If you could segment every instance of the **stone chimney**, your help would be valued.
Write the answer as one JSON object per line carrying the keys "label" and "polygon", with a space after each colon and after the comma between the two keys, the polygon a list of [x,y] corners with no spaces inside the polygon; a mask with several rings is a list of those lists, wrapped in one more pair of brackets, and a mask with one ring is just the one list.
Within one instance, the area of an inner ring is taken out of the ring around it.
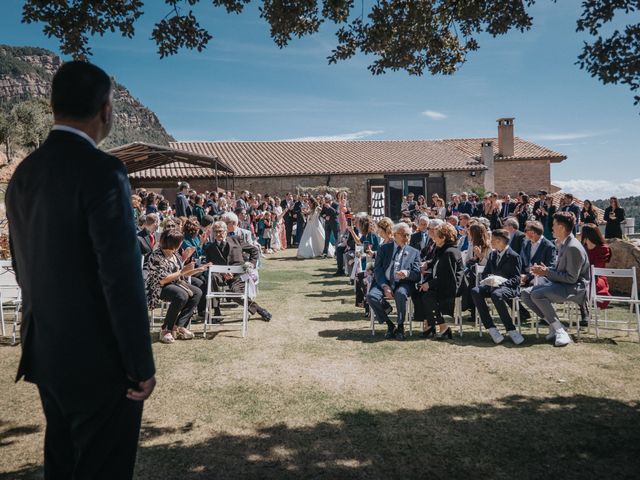
{"label": "stone chimney", "polygon": [[495,173],[494,162],[493,141],[483,141],[481,144],[481,163],[485,165],[488,169],[484,171],[484,187],[487,192],[495,192]]}
{"label": "stone chimney", "polygon": [[501,118],[497,120],[498,124],[498,155],[505,157],[510,157],[514,155],[514,118]]}

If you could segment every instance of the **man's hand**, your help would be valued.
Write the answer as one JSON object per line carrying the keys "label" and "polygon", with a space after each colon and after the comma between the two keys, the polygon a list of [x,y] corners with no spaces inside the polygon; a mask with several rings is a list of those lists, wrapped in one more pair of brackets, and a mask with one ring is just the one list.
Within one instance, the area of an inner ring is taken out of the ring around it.
{"label": "man's hand", "polygon": [[233,274],[229,273],[223,273],[222,275],[225,281],[226,280],[231,280],[233,278]]}
{"label": "man's hand", "polygon": [[532,273],[537,276],[545,276],[547,275],[549,271],[549,267],[548,267],[543,264],[534,264],[530,269],[531,273]]}
{"label": "man's hand", "polygon": [[149,398],[155,388],[156,382],[155,375],[149,379],[138,383],[138,389],[129,388],[127,391],[127,398],[131,400],[138,401],[143,401]]}
{"label": "man's hand", "polygon": [[383,287],[384,297],[388,299],[392,299],[394,298],[392,289],[387,285],[386,285]]}
{"label": "man's hand", "polygon": [[402,271],[397,271],[395,274],[396,279],[398,280],[402,280],[406,278],[407,278],[407,274],[405,271],[401,270]]}
{"label": "man's hand", "polygon": [[420,286],[420,291],[425,292],[427,292],[429,289],[429,284],[427,283],[425,283]]}

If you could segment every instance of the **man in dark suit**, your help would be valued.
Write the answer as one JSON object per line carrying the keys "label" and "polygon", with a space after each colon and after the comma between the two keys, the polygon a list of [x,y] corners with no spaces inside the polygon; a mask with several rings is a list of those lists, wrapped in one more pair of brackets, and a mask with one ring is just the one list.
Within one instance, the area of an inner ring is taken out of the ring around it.
{"label": "man in dark suit", "polygon": [[468,199],[468,193],[463,191],[460,195],[460,203],[458,207],[458,212],[461,214],[467,214],[470,216],[474,216],[474,207],[472,203]]}
{"label": "man in dark suit", "polygon": [[185,182],[181,182],[179,185],[179,191],[176,198],[175,211],[175,217],[189,217],[191,214],[191,208],[187,197],[187,193],[189,190],[189,184]]}
{"label": "man in dark suit", "polygon": [[519,221],[514,217],[507,217],[503,222],[503,227],[508,233],[509,237],[509,241],[508,245],[515,253],[519,255],[521,251],[523,243],[526,238],[524,233],[519,230]]}
{"label": "man in dark suit", "polygon": [[153,213],[145,215],[145,220],[143,226],[137,233],[137,238],[142,256],[146,258],[151,253],[155,247],[156,240],[155,235],[158,225],[158,216]]}
{"label": "man in dark suit", "polygon": [[418,219],[418,227],[416,232],[411,235],[409,245],[419,251],[421,251],[428,245],[431,240],[428,234],[429,221],[429,217],[426,215],[421,215]]}
{"label": "man in dark suit", "polygon": [[[249,261],[255,267],[259,257],[258,247],[245,241],[241,236],[228,236],[228,227],[224,221],[214,222],[213,231],[214,241],[205,246],[204,251],[207,261],[215,265],[241,265],[245,263],[244,254],[248,255]],[[212,289],[217,292],[224,283],[230,291],[237,293],[244,293],[244,282],[239,275],[224,274],[220,276],[215,274],[212,278]],[[248,310],[252,315],[257,313],[265,321],[270,321],[273,315],[253,301],[249,301]],[[214,316],[222,316],[218,305],[214,305]],[[243,304],[242,298],[232,298],[237,304]]]}
{"label": "man in dark suit", "polygon": [[545,203],[548,192],[545,190],[538,190],[538,200],[534,203],[533,210],[533,214],[536,220],[542,221],[543,217],[543,211],[545,207]]}
{"label": "man in dark suit", "polygon": [[[55,123],[47,140],[18,166],[8,186],[6,200],[11,236],[12,261],[23,296],[23,316],[21,330],[22,355],[16,381],[23,377],[38,386],[47,423],[45,438],[45,479],[127,479],[132,477],[144,400],[150,396],[155,386],[155,371],[150,340],[147,307],[138,246],[130,201],[131,194],[126,170],[121,161],[95,148],[108,134],[112,124],[112,85],[109,76],[96,66],[83,62],[69,62],[61,66],[53,78],[51,100]],[[59,215],[60,204],[65,205],[65,215]]]}
{"label": "man in dark suit", "polygon": [[515,202],[512,202],[509,194],[503,196],[503,200],[501,205],[499,214],[500,218],[504,220],[510,216],[514,211],[516,207]]}
{"label": "man in dark suit", "polygon": [[573,194],[567,193],[564,198],[566,206],[562,207],[561,211],[567,212],[571,212],[575,217],[575,221],[572,233],[574,236],[577,235],[578,228],[580,221],[580,208],[575,202]]}
{"label": "man in dark suit", "polygon": [[305,218],[303,214],[303,206],[304,208],[303,200],[309,196],[305,194],[296,198],[293,206],[292,217],[293,221],[296,225],[295,245],[299,245],[306,223]]}
{"label": "man in dark suit", "polygon": [[[376,317],[380,323],[386,323],[388,328],[386,335],[388,339],[395,338],[399,340],[404,340],[404,320],[406,312],[406,305],[408,297],[413,293],[416,283],[421,279],[419,252],[408,244],[411,233],[411,227],[404,223],[399,223],[393,228],[394,241],[382,245],[377,252],[374,269],[374,274],[371,286],[367,295],[367,300]],[[389,318],[385,310],[384,299],[395,299],[397,312],[397,328]]]}
{"label": "man in dark suit", "polygon": [[325,240],[323,252],[323,257],[327,256],[332,233],[336,243],[339,239],[339,222],[338,218],[339,208],[339,204],[335,202],[330,194],[326,194],[324,197],[324,203],[321,210],[320,215],[324,220],[324,226]]}
{"label": "man in dark suit", "polygon": [[483,324],[488,331],[494,343],[499,344],[504,340],[504,336],[497,330],[490,313],[485,299],[490,297],[497,310],[501,320],[506,329],[507,335],[517,346],[525,340],[515,327],[509,311],[508,301],[519,295],[521,264],[520,257],[508,245],[509,237],[507,232],[501,228],[492,232],[491,245],[494,250],[490,254],[482,276],[483,280],[491,275],[502,277],[507,280],[498,286],[482,285],[472,288],[471,293],[474,302]]}

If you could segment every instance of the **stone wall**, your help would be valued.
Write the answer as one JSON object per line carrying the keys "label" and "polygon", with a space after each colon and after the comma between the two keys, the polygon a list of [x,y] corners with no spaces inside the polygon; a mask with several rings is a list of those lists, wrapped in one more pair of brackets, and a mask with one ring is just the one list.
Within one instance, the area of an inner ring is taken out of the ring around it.
{"label": "stone wall", "polygon": [[515,195],[519,191],[523,191],[530,194],[535,193],[541,189],[549,191],[551,182],[550,177],[550,164],[549,160],[502,160],[497,158],[495,162],[495,190],[500,194],[507,194]]}

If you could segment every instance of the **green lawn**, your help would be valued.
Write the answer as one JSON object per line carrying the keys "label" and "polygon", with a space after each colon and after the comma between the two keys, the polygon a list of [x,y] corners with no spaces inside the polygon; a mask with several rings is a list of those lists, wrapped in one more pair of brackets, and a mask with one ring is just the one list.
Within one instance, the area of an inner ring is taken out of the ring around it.
{"label": "green lawn", "polygon": [[[146,404],[136,479],[205,479],[324,478],[329,479],[444,478],[637,478],[640,470],[640,347],[635,336],[622,335],[596,342],[592,335],[564,349],[554,348],[525,328],[526,344],[493,346],[487,335],[479,339],[469,323],[463,338],[441,343],[414,336],[403,343],[383,340],[382,329],[372,338],[362,312],[353,306],[352,287],[331,276],[335,266],[332,260],[299,261],[288,252],[267,258],[261,276],[259,301],[274,314],[273,322],[250,321],[248,338],[242,339],[238,331],[226,326],[214,338],[154,345],[158,377],[158,389]],[[34,385],[13,382],[20,348],[1,345],[0,360],[0,479],[42,478],[43,418]],[[625,315],[620,308],[612,316]]]}

